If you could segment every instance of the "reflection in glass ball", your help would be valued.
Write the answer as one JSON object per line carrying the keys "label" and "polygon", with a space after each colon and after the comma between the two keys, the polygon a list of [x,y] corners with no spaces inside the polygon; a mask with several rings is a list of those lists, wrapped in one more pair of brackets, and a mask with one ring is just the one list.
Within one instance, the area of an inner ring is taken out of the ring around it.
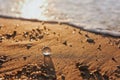
{"label": "reflection in glass ball", "polygon": [[42,54],[45,55],[50,55],[51,53],[51,49],[48,47],[44,47],[42,50]]}

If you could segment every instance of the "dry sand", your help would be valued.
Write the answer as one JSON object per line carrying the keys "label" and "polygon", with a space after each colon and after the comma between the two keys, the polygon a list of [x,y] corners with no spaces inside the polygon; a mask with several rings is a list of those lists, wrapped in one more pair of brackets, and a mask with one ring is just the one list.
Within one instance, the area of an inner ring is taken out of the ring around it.
{"label": "dry sand", "polygon": [[[45,77],[49,75],[46,75],[42,70],[44,66],[44,56],[43,56],[41,51],[44,46],[46,46],[50,47],[52,51],[51,56],[48,58],[53,62],[55,71],[54,73],[57,77],[56,80],[87,80],[120,80],[120,38],[114,38],[109,36],[101,35],[84,31],[66,24],[55,23],[39,22],[26,21],[18,20],[14,19],[0,18],[0,75],[1,79],[6,80],[26,80],[24,79],[31,80],[52,80]],[[40,78],[42,77],[46,78],[44,79]]]}

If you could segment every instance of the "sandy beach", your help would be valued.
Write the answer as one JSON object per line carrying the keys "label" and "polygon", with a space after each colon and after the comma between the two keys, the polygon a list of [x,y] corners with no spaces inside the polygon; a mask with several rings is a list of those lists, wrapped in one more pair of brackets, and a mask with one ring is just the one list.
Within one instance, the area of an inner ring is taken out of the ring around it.
{"label": "sandy beach", "polygon": [[[41,22],[29,21],[21,20],[4,18],[0,18],[0,80],[120,80],[120,38],[117,38],[109,36],[97,34],[85,31],[66,24],[58,23],[54,23],[39,21]],[[42,53],[42,48],[46,46],[50,48],[51,48],[51,55],[49,58],[54,66],[54,71],[53,73],[55,78],[53,79],[48,79],[49,75],[44,72],[44,57]]]}

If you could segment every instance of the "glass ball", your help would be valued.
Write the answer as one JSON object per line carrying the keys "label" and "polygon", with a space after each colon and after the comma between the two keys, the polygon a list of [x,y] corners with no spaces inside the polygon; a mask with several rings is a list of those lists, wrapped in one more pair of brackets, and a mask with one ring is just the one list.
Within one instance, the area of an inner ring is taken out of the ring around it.
{"label": "glass ball", "polygon": [[42,54],[45,55],[50,55],[51,53],[51,49],[48,47],[44,47],[42,50]]}

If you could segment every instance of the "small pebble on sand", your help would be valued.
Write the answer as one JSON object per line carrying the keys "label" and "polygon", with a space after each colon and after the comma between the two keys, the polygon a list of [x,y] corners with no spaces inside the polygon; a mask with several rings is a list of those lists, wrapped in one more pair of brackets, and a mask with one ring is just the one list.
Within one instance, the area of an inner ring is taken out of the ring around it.
{"label": "small pebble on sand", "polygon": [[63,44],[67,46],[67,41],[64,41]]}
{"label": "small pebble on sand", "polygon": [[13,31],[12,37],[14,38],[17,34],[17,31]]}
{"label": "small pebble on sand", "polygon": [[95,43],[94,39],[89,38],[88,37],[86,41],[89,43]]}
{"label": "small pebble on sand", "polygon": [[117,68],[120,69],[120,65],[117,65]]}
{"label": "small pebble on sand", "polygon": [[2,36],[0,36],[0,42],[2,42]]}
{"label": "small pebble on sand", "polygon": [[72,45],[68,45],[71,47],[72,47]]}
{"label": "small pebble on sand", "polygon": [[0,24],[0,29],[3,27],[5,26],[2,24]]}
{"label": "small pebble on sand", "polygon": [[54,36],[56,33],[57,32],[53,32]]}
{"label": "small pebble on sand", "polygon": [[115,62],[117,62],[117,61],[113,56],[112,60]]}
{"label": "small pebble on sand", "polygon": [[26,60],[28,58],[24,56],[23,59]]}
{"label": "small pebble on sand", "polygon": [[99,45],[97,49],[100,50],[101,50],[101,45]]}
{"label": "small pebble on sand", "polygon": [[85,34],[85,37],[89,38],[88,34]]}
{"label": "small pebble on sand", "polygon": [[73,29],[73,32],[71,33],[75,34],[76,30],[77,29]]}
{"label": "small pebble on sand", "polygon": [[35,29],[41,34],[41,30],[39,28]]}
{"label": "small pebble on sand", "polygon": [[23,35],[26,39],[29,34],[29,32],[23,32]]}
{"label": "small pebble on sand", "polygon": [[44,28],[45,31],[47,29],[45,25]]}
{"label": "small pebble on sand", "polygon": [[28,44],[26,45],[28,50],[29,49],[32,47],[32,44]]}
{"label": "small pebble on sand", "polygon": [[19,24],[16,24],[16,27],[19,27]]}
{"label": "small pebble on sand", "polygon": [[63,74],[61,74],[61,79],[64,80],[65,80],[65,75]]}
{"label": "small pebble on sand", "polygon": [[82,34],[81,31],[77,32],[81,35]]}

